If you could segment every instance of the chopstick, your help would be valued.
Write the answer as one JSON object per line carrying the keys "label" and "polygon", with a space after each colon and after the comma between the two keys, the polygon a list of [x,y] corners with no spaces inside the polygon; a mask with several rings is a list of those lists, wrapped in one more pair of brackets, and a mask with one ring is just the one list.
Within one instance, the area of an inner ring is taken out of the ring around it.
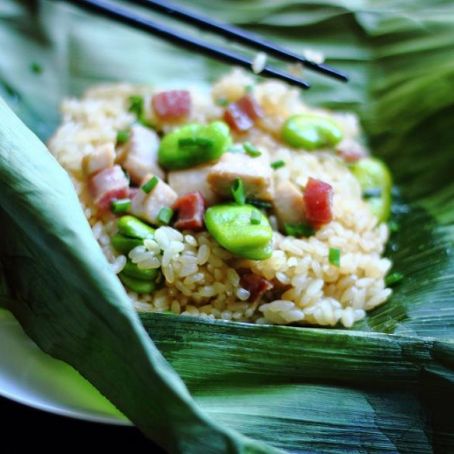
{"label": "chopstick", "polygon": [[190,24],[202,27],[204,31],[209,31],[244,44],[278,58],[291,62],[296,62],[301,63],[307,68],[342,81],[347,82],[349,77],[344,73],[326,64],[320,64],[309,60],[304,57],[264,39],[257,35],[246,31],[240,28],[198,14],[179,6],[174,5],[164,0],[130,0],[131,2],[148,8]]}
{"label": "chopstick", "polygon": [[[160,37],[168,41],[192,51],[196,50],[206,55],[228,63],[240,66],[250,70],[253,64],[249,58],[226,49],[203,41],[153,21],[114,3],[103,0],[59,0],[74,5],[86,10],[121,23]],[[344,81],[348,80],[346,75],[337,70],[326,65],[317,64],[236,27],[218,22],[171,5],[161,0],[131,0],[132,2],[178,19],[184,22],[194,25],[202,26],[206,29],[259,49],[265,50],[269,53],[289,61],[300,62],[307,67]],[[310,87],[308,83],[301,79],[278,69],[267,65],[260,71],[260,75],[271,77],[282,80],[290,84],[306,89]]]}

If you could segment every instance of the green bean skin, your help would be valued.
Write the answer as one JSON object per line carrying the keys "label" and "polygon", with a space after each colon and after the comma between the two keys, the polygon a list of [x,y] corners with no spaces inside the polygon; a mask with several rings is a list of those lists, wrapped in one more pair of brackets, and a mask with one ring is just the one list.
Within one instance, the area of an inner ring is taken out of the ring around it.
{"label": "green bean skin", "polygon": [[[262,260],[270,257],[272,252],[272,239],[273,233],[267,217],[259,210],[255,207],[247,204],[241,205],[232,203],[212,206],[205,212],[205,224],[209,232],[220,245],[235,255],[253,260]],[[254,224],[251,223],[252,212],[259,223]]]}
{"label": "green bean skin", "polygon": [[151,227],[140,220],[133,216],[127,215],[122,217],[117,221],[117,225],[119,232],[125,236],[142,240],[147,239],[153,239],[155,230]]}
{"label": "green bean skin", "polygon": [[155,282],[132,278],[133,277],[127,276],[123,271],[119,273],[120,279],[127,288],[139,294],[148,294],[153,292],[156,288]]}
{"label": "green bean skin", "polygon": [[378,190],[379,196],[375,197],[371,197],[366,200],[374,214],[376,215],[380,222],[384,222],[389,218],[391,210],[391,199],[392,179],[390,171],[382,161],[376,158],[365,158],[356,162],[351,166],[351,170],[357,179],[363,192]]}
{"label": "green bean skin", "polygon": [[199,164],[214,160],[219,159],[226,150],[231,146],[232,142],[229,127],[224,122],[216,121],[207,125],[197,124],[189,124],[181,127],[167,134],[162,140],[159,149],[158,156],[160,165],[164,168],[170,170],[183,169],[195,166]]}
{"label": "green bean skin", "polygon": [[116,234],[112,236],[111,241],[113,248],[118,252],[126,255],[134,248],[143,244],[143,240],[132,238],[127,237],[121,234]]}
{"label": "green bean skin", "polygon": [[159,274],[160,270],[156,268],[152,269],[144,269],[140,268],[135,264],[132,261],[128,260],[122,271],[123,274],[127,276],[132,278],[146,280],[150,280],[155,281]]}
{"label": "green bean skin", "polygon": [[300,114],[289,117],[284,124],[282,128],[281,134],[283,141],[295,148],[303,148],[307,150],[313,150],[333,146],[340,142],[343,138],[343,134],[341,129],[333,120],[320,116],[308,114]]}

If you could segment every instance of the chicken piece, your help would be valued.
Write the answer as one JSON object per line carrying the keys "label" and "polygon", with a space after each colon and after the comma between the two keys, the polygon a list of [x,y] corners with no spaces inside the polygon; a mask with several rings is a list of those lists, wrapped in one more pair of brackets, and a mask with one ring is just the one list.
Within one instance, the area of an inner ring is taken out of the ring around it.
{"label": "chicken piece", "polygon": [[113,167],[115,159],[115,151],[113,143],[106,143],[97,147],[96,147],[94,151],[83,158],[82,164],[83,170],[86,175],[92,175],[104,169]]}
{"label": "chicken piece", "polygon": [[213,166],[207,176],[207,180],[212,190],[221,196],[231,198],[231,186],[238,177],[243,181],[246,197],[269,201],[273,199],[274,195],[274,188],[272,170],[268,158],[264,155],[254,158],[242,153],[233,153],[227,152],[222,157],[217,164]]}
{"label": "chicken piece", "polygon": [[207,177],[213,166],[212,163],[208,165],[202,165],[183,170],[174,171],[168,172],[168,183],[176,192],[178,196],[182,196],[190,192],[200,192],[206,201],[208,205],[215,204],[218,200],[218,196],[211,188],[207,181]]}
{"label": "chicken piece", "polygon": [[304,205],[304,200],[302,191],[294,184],[285,180],[277,183],[275,187],[274,210],[280,226],[282,229],[285,223],[297,224],[305,222]]}
{"label": "chicken piece", "polygon": [[132,181],[137,185],[150,173],[160,178],[165,178],[164,172],[159,165],[158,160],[159,138],[155,131],[151,130],[140,125],[136,125],[131,128],[129,140],[124,146],[119,155],[117,160],[128,173]]}
{"label": "chicken piece", "polygon": [[[145,193],[142,189],[135,194],[131,201],[131,214],[132,214],[152,224],[159,225],[158,216],[161,209],[167,207],[172,207],[176,201],[178,197],[175,191],[170,186],[160,179],[159,179],[158,183],[149,193]],[[144,179],[143,184],[152,177],[149,175]]]}
{"label": "chicken piece", "polygon": [[106,168],[91,176],[88,182],[88,187],[94,203],[96,204],[101,211],[106,211],[110,206],[112,200],[128,197],[129,193],[129,182],[120,166],[116,165],[110,168]]}

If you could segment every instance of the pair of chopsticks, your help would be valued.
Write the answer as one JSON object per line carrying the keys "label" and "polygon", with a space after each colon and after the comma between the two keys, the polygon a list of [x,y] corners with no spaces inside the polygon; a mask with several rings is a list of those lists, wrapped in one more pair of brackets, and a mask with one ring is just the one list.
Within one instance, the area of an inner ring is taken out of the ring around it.
{"label": "pair of chopsticks", "polygon": [[[217,21],[172,4],[164,0],[130,0],[130,2],[195,26],[205,31],[209,31],[246,45],[250,46],[265,53],[292,63],[300,63],[306,68],[345,82],[349,79],[346,74],[326,64],[318,64],[247,31],[237,27]],[[235,53],[228,49],[211,44],[167,27],[140,15],[136,12],[111,1],[99,0],[59,0],[64,2],[73,4],[81,8],[160,37],[168,41],[192,51],[196,51],[224,62],[250,69],[252,68],[253,61],[245,56]],[[307,82],[281,70],[266,65],[259,75],[275,78],[306,89],[310,87]]]}

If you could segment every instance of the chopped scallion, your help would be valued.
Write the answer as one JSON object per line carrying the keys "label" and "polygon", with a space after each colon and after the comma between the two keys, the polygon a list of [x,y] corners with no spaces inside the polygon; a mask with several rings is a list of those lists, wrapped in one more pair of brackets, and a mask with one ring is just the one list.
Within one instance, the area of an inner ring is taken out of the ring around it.
{"label": "chopped scallion", "polygon": [[229,103],[228,99],[224,98],[220,98],[216,99],[215,103],[219,106],[223,107],[227,107],[229,104]]}
{"label": "chopped scallion", "polygon": [[314,235],[315,231],[312,227],[306,224],[302,223],[298,224],[286,223],[284,225],[284,230],[285,234],[289,236],[293,236],[297,238],[300,237],[308,237]]}
{"label": "chopped scallion", "polygon": [[117,132],[116,142],[121,145],[122,144],[126,143],[129,139],[130,135],[130,132],[127,130],[121,130]]}
{"label": "chopped scallion", "polygon": [[372,189],[367,189],[363,191],[363,195],[362,193],[364,199],[378,198],[382,196],[382,190],[379,188],[370,188]]}
{"label": "chopped scallion", "polygon": [[129,199],[120,199],[112,201],[111,205],[111,209],[113,213],[118,214],[128,212],[131,206],[131,200]]}
{"label": "chopped scallion", "polygon": [[162,224],[166,225],[169,224],[173,216],[174,212],[172,208],[168,207],[164,207],[162,208],[161,208],[158,214],[158,221]]}
{"label": "chopped scallion", "polygon": [[273,205],[269,202],[263,200],[251,198],[246,198],[246,203],[250,204],[258,208],[263,209],[270,209],[272,206]]}
{"label": "chopped scallion", "polygon": [[243,145],[244,151],[250,156],[255,158],[261,156],[262,154],[254,145],[249,142],[245,142]]}
{"label": "chopped scallion", "polygon": [[234,199],[236,203],[240,205],[244,205],[246,201],[245,191],[244,186],[242,179],[238,178],[236,178],[233,183],[231,188],[231,192]]}
{"label": "chopped scallion", "polygon": [[341,252],[340,249],[336,248],[330,248],[329,251],[329,263],[337,267],[341,266],[340,265]]}
{"label": "chopped scallion", "polygon": [[251,218],[250,220],[251,224],[255,225],[259,225],[261,221],[261,216],[259,212],[257,211],[253,211],[251,214]]}
{"label": "chopped scallion", "polygon": [[240,144],[235,144],[229,148],[228,151],[228,152],[235,153],[244,153],[244,147]]}
{"label": "chopped scallion", "polygon": [[43,72],[43,68],[42,67],[39,63],[35,62],[32,62],[30,66],[30,70],[35,74],[41,74]]}
{"label": "chopped scallion", "polygon": [[136,95],[134,95],[129,97],[129,112],[133,113],[138,117],[136,118],[140,119],[143,117],[144,111],[144,100],[142,96]]}
{"label": "chopped scallion", "polygon": [[148,180],[145,184],[143,184],[141,188],[145,193],[149,193],[155,188],[159,181],[158,177],[154,176]]}
{"label": "chopped scallion", "polygon": [[282,160],[278,160],[273,162],[272,161],[271,166],[274,170],[275,168],[275,170],[285,166],[285,162]]}
{"label": "chopped scallion", "polygon": [[404,276],[402,273],[398,272],[394,272],[386,276],[385,281],[386,286],[390,286],[394,285],[398,283],[402,280]]}
{"label": "chopped scallion", "polygon": [[389,222],[388,220],[388,225],[390,232],[395,233],[399,231],[400,227],[400,225],[394,220],[390,220]]}

